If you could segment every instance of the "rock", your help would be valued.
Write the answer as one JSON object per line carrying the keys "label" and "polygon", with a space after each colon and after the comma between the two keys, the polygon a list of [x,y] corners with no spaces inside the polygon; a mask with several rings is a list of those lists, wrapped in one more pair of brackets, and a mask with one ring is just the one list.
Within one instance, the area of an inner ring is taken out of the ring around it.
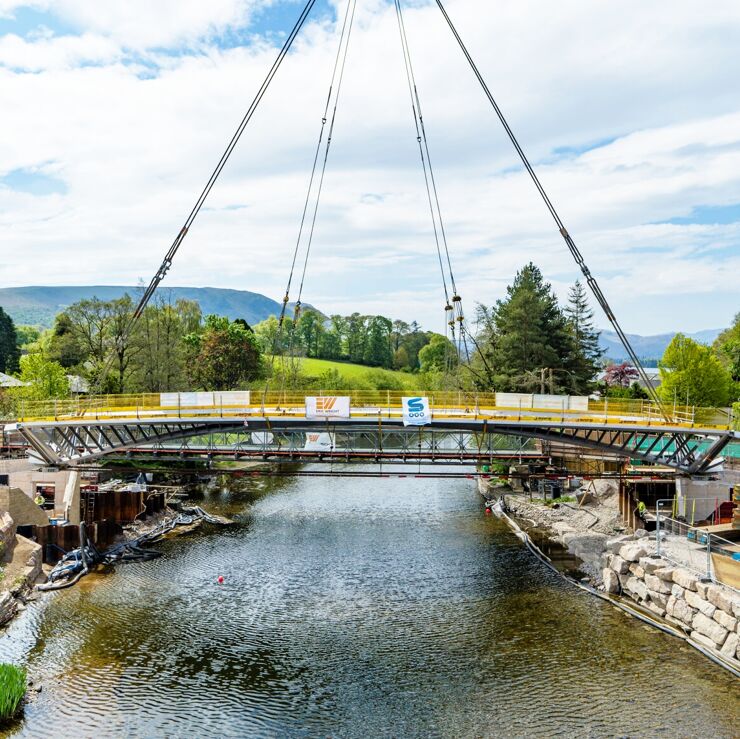
{"label": "rock", "polygon": [[645,575],[645,571],[640,565],[636,563],[629,564],[629,571],[633,574],[639,579],[643,579]]}
{"label": "rock", "polygon": [[617,554],[613,554],[611,558],[610,566],[616,573],[621,574],[626,574],[629,569],[629,563],[624,560]]}
{"label": "rock", "polygon": [[740,646],[740,635],[731,632],[728,636],[720,652],[723,656],[735,660],[738,649]]}
{"label": "rock", "polygon": [[636,540],[646,537],[648,533],[644,528],[640,528],[635,530],[633,535]]}
{"label": "rock", "polygon": [[713,615],[714,620],[716,621],[729,631],[735,631],[738,625],[738,620],[728,614],[724,611],[717,608]]}
{"label": "rock", "polygon": [[672,596],[670,597],[666,607],[667,612],[682,622],[688,625],[692,624],[696,611],[691,608],[683,599],[679,599]]}
{"label": "rock", "polygon": [[692,626],[694,630],[710,638],[715,643],[717,647],[721,646],[725,641],[728,635],[728,631],[714,620],[706,616],[702,613],[697,613],[692,622]]}
{"label": "rock", "polygon": [[618,553],[621,547],[625,544],[628,539],[623,536],[617,538],[607,539],[605,547],[607,551],[614,553]]}
{"label": "rock", "polygon": [[661,579],[669,582],[673,582],[673,573],[675,568],[671,567],[665,567],[655,570],[654,574]]}
{"label": "rock", "polygon": [[651,574],[645,574],[644,580],[649,590],[663,594],[667,594],[671,593],[671,587],[666,582]]}
{"label": "rock", "polygon": [[707,591],[712,584],[708,582],[697,581],[696,585],[696,589],[701,598],[708,600],[707,595]]}
{"label": "rock", "polygon": [[673,573],[673,582],[679,585],[687,590],[696,591],[696,585],[698,578],[686,570],[680,569],[675,569]]}
{"label": "rock", "polygon": [[642,581],[635,577],[630,577],[627,582],[626,589],[628,590],[642,600],[646,600],[648,596],[648,590],[646,585]]}
{"label": "rock", "polygon": [[683,598],[685,594],[685,590],[681,586],[674,584],[671,588],[671,593],[677,598]]}
{"label": "rock", "polygon": [[557,532],[557,534],[561,536],[568,532],[572,532],[576,530],[574,527],[567,523],[561,521],[557,521],[552,525],[552,529]]}
{"label": "rock", "polygon": [[715,606],[701,598],[698,594],[691,591],[686,591],[684,596],[686,601],[691,607],[696,609],[708,618],[712,618],[716,610]]}
{"label": "rock", "polygon": [[733,598],[727,590],[716,585],[710,585],[707,589],[707,600],[713,605],[730,615],[733,615]]}
{"label": "rock", "polygon": [[602,576],[605,592],[615,594],[619,593],[620,589],[619,577],[613,569],[609,568],[605,568],[603,571]]}
{"label": "rock", "polygon": [[662,618],[666,613],[665,609],[658,604],[654,602],[649,602],[646,604],[648,609],[655,613]]}
{"label": "rock", "polygon": [[642,567],[645,572],[649,574],[654,574],[658,570],[664,567],[665,565],[663,560],[647,556],[639,559],[639,566]]}
{"label": "rock", "polygon": [[647,552],[641,543],[633,542],[622,546],[619,551],[619,556],[623,559],[629,562],[637,562],[640,558],[645,556]]}
{"label": "rock", "polygon": [[701,645],[707,648],[714,650],[717,648],[716,644],[709,638],[697,631],[692,631],[690,635],[692,639]]}
{"label": "rock", "polygon": [[669,599],[668,595],[660,593],[649,592],[649,596],[651,601],[655,603],[665,610]]}

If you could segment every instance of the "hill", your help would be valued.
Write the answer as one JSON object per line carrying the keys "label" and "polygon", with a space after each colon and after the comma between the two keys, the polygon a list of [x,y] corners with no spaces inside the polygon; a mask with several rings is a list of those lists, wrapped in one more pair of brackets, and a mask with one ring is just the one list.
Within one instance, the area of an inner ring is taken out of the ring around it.
{"label": "hill", "polygon": [[[25,324],[46,328],[51,327],[57,313],[79,300],[95,297],[105,300],[117,299],[128,292],[135,301],[141,293],[141,287],[111,286],[32,286],[24,287],[0,288],[0,305],[13,319],[16,324]],[[231,319],[242,318],[252,325],[280,312],[281,304],[265,295],[248,291],[221,288],[163,287],[162,292],[170,291],[175,299],[181,298],[198,301],[204,314],[214,313],[227,316]]]}
{"label": "hill", "polygon": [[[639,358],[646,360],[656,360],[661,358],[666,348],[676,333],[667,333],[658,335],[644,336],[633,334],[626,335]],[[604,352],[604,356],[615,361],[622,361],[627,359],[626,353],[616,333],[608,330],[601,330],[600,344]],[[709,329],[685,334],[700,343],[711,344],[723,329]]]}

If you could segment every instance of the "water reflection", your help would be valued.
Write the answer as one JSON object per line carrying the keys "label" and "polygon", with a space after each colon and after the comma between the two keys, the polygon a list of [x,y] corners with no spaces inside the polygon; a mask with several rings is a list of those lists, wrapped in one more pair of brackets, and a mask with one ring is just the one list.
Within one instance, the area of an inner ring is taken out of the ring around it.
{"label": "water reflection", "polygon": [[237,518],[238,525],[168,541],[163,559],[124,566],[36,603],[0,642],[0,659],[22,661],[45,688],[10,733],[25,736],[505,736],[649,734],[734,736],[740,705],[734,680],[671,638],[643,628],[605,604],[569,586],[535,561],[501,523],[485,516],[470,480],[280,478],[247,480],[207,495],[207,507]]}

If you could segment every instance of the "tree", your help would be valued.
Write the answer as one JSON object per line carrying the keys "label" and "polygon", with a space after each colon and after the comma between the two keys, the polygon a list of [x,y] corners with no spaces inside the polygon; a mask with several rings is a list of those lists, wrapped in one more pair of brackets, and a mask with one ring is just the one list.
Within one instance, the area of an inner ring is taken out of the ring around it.
{"label": "tree", "polygon": [[506,299],[498,300],[494,309],[479,308],[478,316],[485,326],[474,363],[475,370],[484,369],[478,375],[486,380],[487,390],[492,386],[504,390],[531,390],[535,378],[541,377],[543,370],[552,371],[552,391],[557,392],[573,391],[573,382],[567,362],[573,354],[573,338],[565,317],[549,284],[545,282],[539,269],[531,262],[518,272],[512,285],[508,286]]}
{"label": "tree", "polygon": [[20,349],[22,349],[38,341],[41,336],[41,331],[34,326],[26,325],[16,325],[17,343]]}
{"label": "tree", "polygon": [[454,344],[444,336],[437,334],[432,334],[430,341],[419,352],[419,358],[422,372],[429,372],[431,371],[444,372],[458,365],[458,356]]}
{"label": "tree", "polygon": [[18,371],[19,367],[20,353],[18,342],[18,338],[14,323],[10,316],[0,307],[0,372],[11,374]]}
{"label": "tree", "polygon": [[263,372],[261,351],[255,334],[241,325],[224,317],[210,315],[205,318],[205,326],[203,332],[198,334],[190,334],[187,338],[187,343],[190,348],[190,359],[189,366],[192,379],[196,384],[206,390],[225,390],[238,388],[259,377]]}
{"label": "tree", "polygon": [[371,316],[367,321],[366,338],[364,344],[364,351],[362,360],[364,364],[372,366],[388,367],[392,367],[392,356],[391,343],[390,339],[392,330],[392,323],[389,319],[382,316]]}
{"label": "tree", "polygon": [[22,392],[24,397],[35,400],[41,400],[68,397],[70,393],[69,384],[64,369],[59,363],[45,359],[43,355],[38,353],[21,356],[20,365],[21,370],[20,377],[21,381],[29,384]]}
{"label": "tree", "polygon": [[611,364],[607,366],[604,377],[606,385],[610,387],[622,387],[627,388],[632,383],[639,378],[639,374],[638,370],[625,361],[620,364]]}
{"label": "tree", "polygon": [[594,381],[599,369],[599,362],[602,352],[599,342],[599,333],[593,326],[594,312],[589,308],[586,291],[581,282],[577,280],[570,290],[568,304],[564,311],[568,328],[572,339],[572,352],[567,362],[573,385],[573,392],[580,394],[589,394],[593,389]]}
{"label": "tree", "polygon": [[87,357],[86,351],[77,337],[74,326],[70,317],[65,311],[56,316],[53,330],[48,342],[47,351],[48,359],[57,362],[66,369],[78,368],[82,365]]}
{"label": "tree", "polygon": [[740,382],[740,312],[734,318],[732,326],[721,333],[715,341],[712,348],[720,361],[731,374],[733,381]]}
{"label": "tree", "polygon": [[138,347],[130,374],[130,382],[139,390],[145,392],[165,392],[188,389],[185,369],[186,361],[186,347],[184,337],[193,334],[197,335],[200,331],[201,317],[200,307],[197,302],[180,299],[173,303],[171,290],[158,294],[145,310],[138,323],[134,337]]}
{"label": "tree", "polygon": [[682,405],[716,407],[724,406],[729,402],[731,379],[730,372],[726,369],[708,346],[699,343],[679,333],[673,339],[666,349],[659,366],[661,381],[659,390],[662,400],[667,404],[677,403]]}

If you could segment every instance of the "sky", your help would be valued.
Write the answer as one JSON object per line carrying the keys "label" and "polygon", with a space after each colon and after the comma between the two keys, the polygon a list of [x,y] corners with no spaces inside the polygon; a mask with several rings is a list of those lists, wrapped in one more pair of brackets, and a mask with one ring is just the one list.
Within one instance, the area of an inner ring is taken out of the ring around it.
{"label": "sky", "polygon": [[[740,5],[736,0],[713,0],[710,11],[694,0],[598,2],[536,0],[446,0],[445,6],[625,331],[646,334],[725,327],[740,309]],[[176,236],[303,7],[297,0],[0,0],[0,285],[147,284]],[[302,298],[327,313],[380,313],[442,331],[445,303],[393,4],[387,0],[359,0]],[[467,314],[502,297],[518,268],[535,261],[562,300],[580,273],[433,1],[404,0],[405,21],[456,281]],[[246,288],[280,300],[286,286],[347,0],[319,0],[177,254],[164,285]],[[597,307],[597,326],[609,326]]]}

